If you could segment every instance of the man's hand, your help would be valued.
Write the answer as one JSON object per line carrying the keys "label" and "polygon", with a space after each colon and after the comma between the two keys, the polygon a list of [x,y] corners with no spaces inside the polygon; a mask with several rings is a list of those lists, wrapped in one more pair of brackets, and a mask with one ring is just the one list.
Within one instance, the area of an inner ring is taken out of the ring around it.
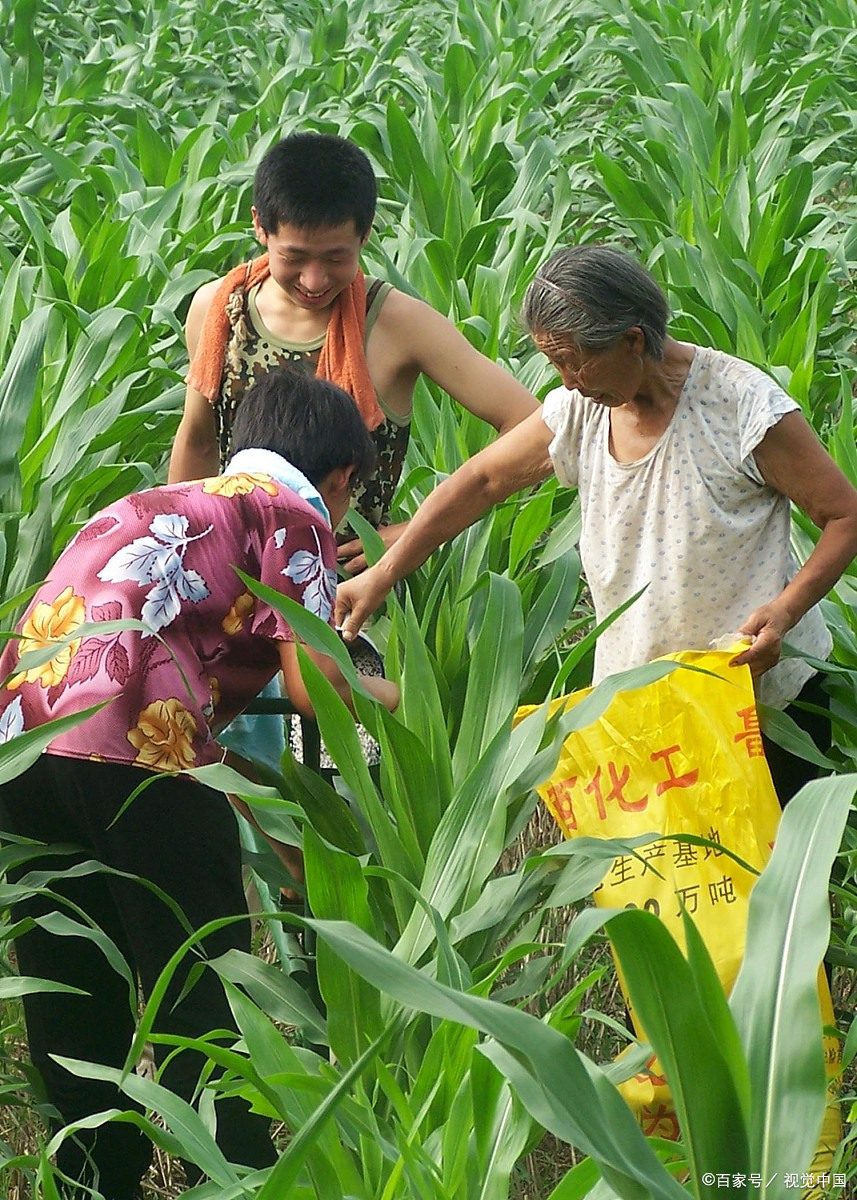
{"label": "man's hand", "polygon": [[770,603],[757,608],[741,626],[739,632],[753,638],[752,645],[730,660],[730,665],[749,665],[754,678],[758,677],[775,665],[779,661],[784,637],[793,624],[775,603]]}
{"label": "man's hand", "polygon": [[[360,538],[355,538],[337,547],[337,561],[343,564],[343,568],[348,575],[356,575],[366,570],[368,566]],[[385,550],[390,548],[407,529],[409,521],[379,527],[377,531],[384,544]]]}

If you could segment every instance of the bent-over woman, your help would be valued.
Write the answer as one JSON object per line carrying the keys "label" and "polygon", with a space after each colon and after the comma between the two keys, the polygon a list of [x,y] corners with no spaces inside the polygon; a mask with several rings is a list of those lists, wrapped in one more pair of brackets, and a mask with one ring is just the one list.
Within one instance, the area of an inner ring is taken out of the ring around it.
{"label": "bent-over woman", "polygon": [[[0,828],[19,837],[80,847],[77,857],[40,856],[12,874],[63,868],[93,858],[111,869],[53,879],[49,891],[13,906],[13,921],[37,920],[59,907],[73,916],[78,909],[111,939],[148,993],[187,933],[173,912],[138,876],[172,897],[194,930],[220,918],[246,914],[237,823],[226,796],[175,772],[224,758],[215,736],[282,667],[293,705],[311,716],[292,633],[282,615],[248,591],[236,567],[330,621],[336,580],[336,546],[331,527],[345,515],[354,483],[374,466],[375,450],[352,397],[330,383],[282,370],[270,373],[247,395],[234,425],[232,458],[221,476],[144,491],[116,502],[93,517],[62,553],[0,658],[0,740],[108,700],[97,714],[54,739],[30,770],[0,788]],[[15,938],[20,972],[80,989],[83,994],[37,993],[24,999],[30,1053],[63,1125],[105,1110],[138,1108],[112,1085],[63,1069],[54,1055],[122,1067],[137,1023],[125,981],[92,940],[56,935],[36,925]],[[107,1200],[132,1200],[151,1156],[150,1142],[134,1124],[113,1121],[63,1141],[57,1165],[68,1178],[99,1188]],[[222,1030],[234,1041],[237,1027],[217,974],[208,969],[181,995],[197,953],[184,956],[157,1014],[155,1032],[197,1038]],[[276,1158],[266,1119],[234,1096],[216,1102],[217,1141],[230,1161],[262,1168]],[[187,1100],[193,1096],[205,1058],[185,1049],[166,1063],[160,1081]],[[250,919],[231,923],[204,939],[205,957],[250,947]],[[123,618],[141,620],[147,629],[74,637],[79,626]],[[348,704],[351,692],[331,658],[308,651]],[[390,708],[397,704],[396,686],[380,678],[366,684]],[[26,655],[64,638],[50,661],[28,666]],[[146,780],[152,781],[120,815],[127,798]]]}

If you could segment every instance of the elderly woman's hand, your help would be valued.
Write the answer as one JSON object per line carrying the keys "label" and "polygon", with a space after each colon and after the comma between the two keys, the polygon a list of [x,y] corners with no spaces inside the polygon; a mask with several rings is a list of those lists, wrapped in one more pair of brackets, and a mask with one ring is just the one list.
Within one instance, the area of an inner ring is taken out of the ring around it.
{"label": "elderly woman's hand", "polygon": [[391,584],[377,564],[352,579],[338,584],[335,605],[335,622],[342,635],[344,641],[349,642],[354,640],[367,619],[383,602],[391,588]]}
{"label": "elderly woman's hand", "polygon": [[753,638],[752,645],[730,660],[730,665],[749,665],[754,678],[761,675],[775,665],[779,660],[785,635],[794,622],[774,601],[757,608],[741,626],[739,632]]}

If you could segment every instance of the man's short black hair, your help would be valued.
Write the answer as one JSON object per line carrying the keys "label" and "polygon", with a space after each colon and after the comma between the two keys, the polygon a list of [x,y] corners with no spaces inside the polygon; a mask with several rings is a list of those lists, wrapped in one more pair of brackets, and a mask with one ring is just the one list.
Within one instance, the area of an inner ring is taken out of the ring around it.
{"label": "man's short black hair", "polygon": [[313,133],[296,133],[282,140],[265,154],[256,172],[254,184],[254,204],[260,225],[267,234],[274,235],[282,225],[292,225],[301,229],[314,229],[339,226],[353,219],[358,236],[365,237],[374,219],[377,197],[377,184],[369,159],[354,143],[336,136]]}
{"label": "man's short black hair", "polygon": [[231,449],[232,454],[247,448],[269,449],[284,457],[318,488],[333,469],[354,466],[356,479],[365,480],[371,473],[377,462],[376,448],[352,397],[336,385],[293,368],[284,367],[271,370],[246,393],[238,408],[233,425]]}

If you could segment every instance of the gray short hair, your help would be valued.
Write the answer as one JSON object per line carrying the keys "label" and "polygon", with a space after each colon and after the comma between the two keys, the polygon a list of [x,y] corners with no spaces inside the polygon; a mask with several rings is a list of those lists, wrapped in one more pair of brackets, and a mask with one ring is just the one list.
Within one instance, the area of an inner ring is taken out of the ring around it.
{"label": "gray short hair", "polygon": [[595,352],[609,348],[631,327],[641,327],[645,337],[646,353],[655,360],[662,359],[669,310],[663,293],[651,275],[623,251],[607,245],[592,243],[562,249],[555,253],[539,271],[527,290],[524,301],[523,318],[530,332],[568,338],[584,351]]}

